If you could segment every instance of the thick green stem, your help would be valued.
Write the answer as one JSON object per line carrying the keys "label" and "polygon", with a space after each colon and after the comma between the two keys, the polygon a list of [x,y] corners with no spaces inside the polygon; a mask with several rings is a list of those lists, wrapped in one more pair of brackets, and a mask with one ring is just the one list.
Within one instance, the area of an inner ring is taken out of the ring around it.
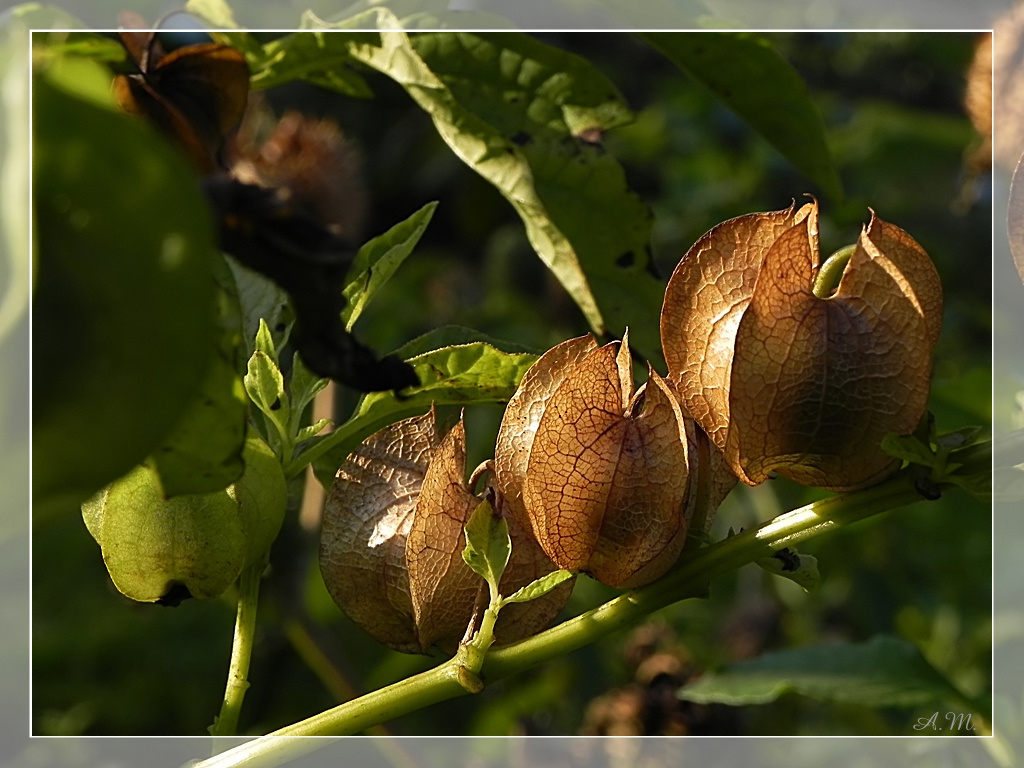
{"label": "thick green stem", "polygon": [[[657,582],[625,594],[601,606],[528,639],[509,646],[489,650],[480,675],[485,682],[493,682],[571,652],[672,603],[706,593],[709,580],[780,549],[871,516],[921,500],[914,483],[918,471],[910,467],[881,484],[865,490],[835,496],[807,505],[699,551]],[[197,764],[193,768],[227,768],[237,766],[276,766],[298,754],[317,748],[325,742],[275,738],[285,736],[342,735],[359,733],[373,725],[469,692],[458,680],[459,659],[453,659],[435,668],[371,693]]]}
{"label": "thick green stem", "polygon": [[213,736],[228,736],[236,734],[239,717],[245,693],[249,685],[247,678],[251,659],[255,630],[259,586],[263,564],[244,567],[239,579],[236,621],[229,670],[224,699],[220,713],[209,730]]}

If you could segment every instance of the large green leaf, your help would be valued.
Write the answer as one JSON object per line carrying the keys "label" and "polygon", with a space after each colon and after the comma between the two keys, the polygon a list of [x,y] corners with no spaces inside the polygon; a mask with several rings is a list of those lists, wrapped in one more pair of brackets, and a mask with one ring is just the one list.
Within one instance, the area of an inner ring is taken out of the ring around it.
{"label": "large green leaf", "polygon": [[460,158],[496,186],[522,217],[531,244],[580,307],[595,333],[621,335],[628,324],[635,348],[650,359],[659,357],[660,344],[657,320],[664,287],[649,273],[649,244],[652,216],[644,201],[629,189],[622,167],[599,143],[601,132],[632,122],[633,116],[615,86],[585,60],[518,33],[440,33],[414,36],[414,51],[444,87],[403,82],[410,94],[430,113],[440,134]]}
{"label": "large green leaf", "polygon": [[433,404],[463,404],[505,402],[513,395],[523,375],[537,358],[532,354],[504,352],[484,342],[473,342],[429,351],[408,359],[423,384],[419,387],[403,391],[400,397],[390,392],[374,392],[364,396],[351,418],[309,451],[318,479],[328,488],[338,468],[348,455],[363,439],[395,421],[425,412]]}
{"label": "large green leaf", "polygon": [[109,103],[109,77],[99,66],[83,60],[70,68],[48,69],[34,79],[34,204],[37,245],[36,282],[33,309],[33,496],[38,509],[75,507],[94,492],[142,461],[169,433],[207,373],[216,338],[211,260],[215,255],[213,228],[203,199],[185,161],[165,140],[139,121],[116,111]]}
{"label": "large green leaf", "polygon": [[236,286],[227,263],[222,259],[214,259],[212,265],[218,287],[216,320],[218,332],[212,361],[200,390],[185,409],[169,437],[148,457],[147,462],[156,469],[164,497],[209,493],[223,489],[240,478],[244,468],[242,454],[249,403],[238,367],[240,350],[245,349],[241,337],[242,317]]}
{"label": "large green leaf", "polygon": [[244,442],[248,400],[240,377],[229,360],[218,353],[210,366],[199,393],[186,408],[170,436],[149,456],[149,462],[156,469],[164,497],[210,493],[224,488],[239,479],[243,471],[242,450]]}
{"label": "large green leaf", "polygon": [[336,35],[310,31],[288,35],[270,42],[261,48],[253,45],[251,36],[244,33],[226,33],[218,37],[244,51],[251,70],[251,84],[254,89],[272,88],[298,79],[354,97],[367,98],[374,94],[361,75],[352,69],[352,61],[344,41]]}
{"label": "large green leaf", "polygon": [[[631,122],[632,115],[614,85],[583,59],[518,33],[425,33],[410,37],[400,30],[375,33],[299,33],[271,44],[281,53],[273,58],[276,78],[287,71],[301,77],[341,78],[355,62],[370,66],[397,81],[431,117],[439,133],[459,158],[493,184],[519,213],[533,247],[571,295],[596,333],[621,335],[628,324],[635,348],[654,361],[661,355],[657,319],[664,286],[650,274],[648,249],[652,218],[646,204],[629,189],[622,167],[599,144],[603,131]],[[398,25],[394,17],[377,8],[378,21]],[[263,82],[258,71],[253,82]]]}
{"label": "large green leaf", "polygon": [[719,672],[705,675],[678,691],[681,698],[699,703],[721,703],[735,706],[768,703],[787,693],[798,693],[822,701],[858,704],[871,707],[910,707],[945,701],[962,701],[962,697],[945,677],[926,661],[915,646],[898,638],[879,636],[864,643],[811,646],[772,653],[730,666]]}
{"label": "large green leaf", "polygon": [[827,147],[824,122],[802,78],[763,38],[747,33],[646,33],[641,35],[682,69],[707,88],[720,100],[775,147],[796,167],[833,199],[842,198],[841,184]]}

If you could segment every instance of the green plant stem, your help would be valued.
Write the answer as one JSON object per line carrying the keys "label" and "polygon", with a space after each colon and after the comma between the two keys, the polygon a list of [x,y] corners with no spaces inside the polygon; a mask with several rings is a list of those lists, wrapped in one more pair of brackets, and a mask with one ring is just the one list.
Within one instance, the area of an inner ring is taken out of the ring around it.
{"label": "green plant stem", "polygon": [[[919,474],[912,466],[880,484],[865,490],[833,496],[782,515],[763,524],[700,550],[660,580],[618,597],[605,604],[535,636],[509,646],[489,650],[480,675],[485,682],[493,682],[575,650],[672,603],[705,594],[710,579],[786,547],[877,514],[921,500],[914,483]],[[193,768],[263,767],[279,765],[296,754],[317,748],[324,742],[279,738],[287,736],[340,735],[360,733],[374,724],[403,715],[434,703],[469,693],[458,681],[458,657],[430,670],[373,692],[197,764]]]}
{"label": "green plant stem", "polygon": [[236,734],[239,717],[245,693],[249,685],[247,678],[251,659],[255,630],[259,585],[263,569],[263,563],[244,568],[239,578],[237,612],[230,664],[225,693],[220,713],[210,728],[211,736],[228,736]]}
{"label": "green plant stem", "polygon": [[829,298],[834,292],[838,286],[847,265],[851,257],[856,250],[857,245],[849,245],[836,251],[822,264],[814,281],[812,292],[817,298],[824,299]]}

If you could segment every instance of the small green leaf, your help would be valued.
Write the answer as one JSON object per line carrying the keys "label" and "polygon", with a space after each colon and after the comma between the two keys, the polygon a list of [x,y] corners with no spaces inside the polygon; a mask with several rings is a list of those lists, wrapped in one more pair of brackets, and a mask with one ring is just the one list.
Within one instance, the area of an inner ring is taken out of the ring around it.
{"label": "small green leaf", "polygon": [[507,402],[514,393],[524,373],[536,360],[536,355],[504,352],[484,342],[474,342],[429,351],[409,359],[422,383],[420,387],[407,389],[400,398],[389,392],[370,393],[363,397],[352,416],[319,444],[305,453],[308,461],[313,461],[318,479],[329,488],[338,469],[348,455],[365,437],[398,420],[425,412],[432,405]]}
{"label": "small green leaf", "polygon": [[242,315],[242,335],[248,347],[247,359],[256,349],[256,339],[263,323],[271,330],[272,345],[276,350],[284,346],[291,324],[291,311],[287,294],[268,278],[242,265],[230,256],[224,259],[231,269],[235,284]]}
{"label": "small green leaf", "polygon": [[[291,409],[291,421],[288,427],[293,434],[301,434],[300,427],[300,421],[307,406],[329,383],[329,379],[320,378],[310,371],[299,354],[295,353],[292,358],[292,365],[291,380],[289,384],[289,393]],[[297,440],[306,439],[300,436]],[[322,424],[328,420],[318,422]],[[316,434],[319,430],[311,434]]]}
{"label": "small green leaf", "polygon": [[887,636],[878,636],[865,643],[810,646],[773,653],[729,666],[719,672],[707,674],[679,690],[680,698],[699,703],[719,703],[735,706],[768,703],[787,693],[798,693],[820,701],[857,704],[870,707],[915,707],[935,702],[960,700],[959,693],[946,678],[927,662],[915,646],[901,639]]}
{"label": "small green leaf", "polygon": [[258,349],[250,359],[247,373],[244,378],[245,388],[251,399],[262,412],[282,427],[288,423],[288,406],[283,377],[275,361],[263,351]]}
{"label": "small green leaf", "polygon": [[566,581],[572,579],[575,575],[572,571],[564,570],[558,570],[536,580],[519,589],[511,595],[502,599],[502,604],[527,602],[541,597]]}
{"label": "small green leaf", "polygon": [[296,442],[306,441],[316,436],[331,423],[331,419],[324,418],[311,425],[304,427],[297,432],[296,437]]}
{"label": "small green leaf", "polygon": [[881,445],[882,449],[888,454],[907,462],[933,468],[938,468],[940,462],[931,448],[916,436],[908,435],[907,436],[890,433],[883,438]]}
{"label": "small green leaf", "polygon": [[268,325],[264,319],[260,318],[258,330],[255,337],[255,350],[263,354],[269,358],[274,362],[276,368],[278,361],[277,347],[271,334]]}
{"label": "small green leaf", "polygon": [[642,37],[705,87],[778,150],[782,155],[833,199],[842,199],[842,188],[838,173],[829,153],[824,122],[802,78],[762,37],[748,33],[713,32],[709,33],[642,33]]}
{"label": "small green leaf", "polygon": [[775,575],[791,580],[808,592],[814,591],[820,584],[820,575],[816,558],[810,555],[799,553],[791,548],[778,551],[772,556],[756,560],[757,565]]}
{"label": "small green leaf", "polygon": [[985,430],[977,426],[970,426],[937,436],[936,441],[939,447],[952,451],[954,451],[965,448],[977,442],[984,434]]}
{"label": "small green leaf", "polygon": [[491,589],[491,595],[498,595],[498,585],[506,567],[511,553],[511,541],[506,520],[496,515],[490,502],[483,501],[476,507],[465,526],[466,545],[462,553],[462,558],[470,568],[487,582]]}
{"label": "small green leaf", "polygon": [[[303,32],[289,35],[267,43],[258,54],[245,43],[244,49],[251,71],[251,87],[255,90],[267,89],[298,80],[303,80],[317,86],[358,98],[372,98],[373,92],[364,79],[352,68],[353,60],[343,43],[342,36],[351,37],[349,33],[339,32],[328,34]],[[241,41],[230,39],[237,46]]]}
{"label": "small green leaf", "polygon": [[384,234],[364,244],[356,256],[349,270],[344,291],[347,302],[342,312],[342,319],[347,330],[351,331],[358,318],[379,289],[387,282],[401,264],[412,252],[430,221],[437,206],[437,202],[430,202],[404,221],[394,226]]}

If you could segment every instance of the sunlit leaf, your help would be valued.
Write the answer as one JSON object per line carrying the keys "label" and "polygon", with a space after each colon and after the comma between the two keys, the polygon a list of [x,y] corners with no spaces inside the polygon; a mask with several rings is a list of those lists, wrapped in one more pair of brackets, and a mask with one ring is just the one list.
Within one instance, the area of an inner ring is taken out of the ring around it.
{"label": "sunlit leaf", "polygon": [[496,338],[471,328],[454,325],[447,325],[435,328],[405,344],[395,351],[396,355],[404,359],[408,359],[433,350],[479,342],[483,343],[507,353],[518,353],[539,356],[536,350],[511,341]]}
{"label": "sunlit leaf", "polygon": [[504,603],[521,603],[531,601],[543,596],[562,584],[572,579],[574,575],[571,571],[559,570],[538,579],[503,599]]}
{"label": "sunlit leaf", "polygon": [[250,359],[244,382],[246,390],[254,404],[269,418],[283,427],[288,423],[289,409],[282,375],[274,360],[259,348]]}
{"label": "sunlit leaf", "polygon": [[401,264],[412,252],[431,219],[437,203],[433,202],[426,205],[407,219],[393,227],[384,234],[369,241],[361,247],[349,270],[344,293],[347,303],[342,312],[342,319],[347,330],[351,331],[362,312],[377,292],[391,277]]}
{"label": "sunlit leaf", "polygon": [[463,559],[471,569],[496,589],[508,562],[511,550],[511,541],[509,537],[507,522],[497,516],[491,504],[483,502],[476,507],[465,526],[466,546],[462,554]]}
{"label": "sunlit leaf", "polygon": [[534,355],[503,352],[485,343],[477,342],[427,352],[409,359],[423,383],[421,387],[409,389],[398,398],[392,393],[370,393],[363,398],[352,417],[314,449],[314,466],[318,477],[325,486],[329,485],[337,468],[353,448],[364,438],[387,424],[426,410],[432,404],[466,404],[488,402],[505,402],[511,397],[523,374],[536,359]]}

